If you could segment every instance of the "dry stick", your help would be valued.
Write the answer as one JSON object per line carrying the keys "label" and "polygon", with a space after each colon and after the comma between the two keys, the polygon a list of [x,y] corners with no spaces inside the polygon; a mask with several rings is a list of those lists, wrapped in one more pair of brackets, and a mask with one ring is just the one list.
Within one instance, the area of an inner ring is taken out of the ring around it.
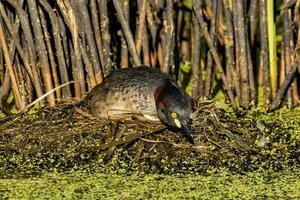
{"label": "dry stick", "polygon": [[[292,83],[293,93],[293,104],[294,106],[298,106],[300,102],[299,95],[299,87],[296,80]],[[298,22],[298,29],[300,24],[299,22],[300,19],[299,16],[300,9],[299,11],[300,5],[300,0],[297,1],[298,5],[295,5],[294,12],[294,22],[290,22],[293,24],[296,22]],[[293,32],[291,30],[290,35],[290,43],[291,49],[295,49],[295,40]],[[291,60],[293,63],[293,55],[291,55]],[[300,34],[298,30],[298,36],[300,37]],[[295,7],[298,6],[298,9]],[[292,9],[289,10],[292,12]],[[300,40],[300,38],[298,39]]]}
{"label": "dry stick", "polygon": [[[20,65],[17,55],[16,57],[14,56],[16,47],[17,47],[20,56],[25,66],[26,73],[25,74],[23,69],[24,68],[20,69],[21,73],[16,75],[22,76],[19,80],[21,81],[22,88],[20,88],[21,93],[22,101],[24,101],[26,105],[27,104],[27,100],[25,96],[31,101],[33,97],[32,96],[32,86],[31,81],[33,81],[31,69],[25,56],[25,54],[20,44],[17,35],[18,30],[19,32],[20,22],[18,16],[16,16],[14,27],[12,27],[12,26],[4,8],[2,4],[0,4],[0,8],[1,10],[2,16],[11,35],[13,39],[10,44],[10,50],[9,48],[10,58],[15,58],[15,64],[17,64],[16,67],[19,67]],[[6,76],[3,84],[1,88],[2,89],[1,94],[1,103],[3,106],[3,110],[5,114],[9,115],[10,113],[8,109],[5,107],[8,107],[7,104],[6,100],[11,86],[9,73],[7,69],[6,72],[7,78]],[[23,0],[18,3],[23,4]],[[24,76],[26,78],[23,78],[23,74]],[[26,84],[23,83],[26,81]],[[17,82],[19,82],[18,79]],[[26,79],[25,81],[23,80]]]}
{"label": "dry stick", "polygon": [[[39,56],[41,68],[42,73],[43,81],[46,91],[47,92],[53,89],[53,84],[52,82],[50,69],[47,55],[47,51],[45,43],[43,39],[43,36],[40,21],[37,10],[36,0],[30,0],[32,1],[28,1],[29,14],[31,19],[32,25],[33,30],[35,38],[37,51]],[[48,96],[49,103],[48,101],[49,106],[54,106],[55,104],[55,96],[53,93]]]}
{"label": "dry stick", "polygon": [[[19,3],[18,5],[17,2],[10,0],[4,0],[7,2],[14,8],[15,8],[17,14],[20,20],[21,26],[23,31],[24,37],[26,41],[28,49],[29,61],[29,63],[32,69],[33,80],[36,91],[38,97],[42,96],[43,92],[42,85],[39,74],[39,69],[37,68],[36,61],[36,54],[33,42],[31,41],[34,41],[33,38],[30,27],[29,22],[29,21],[26,14],[22,9]],[[41,105],[43,105],[45,101],[41,101]]]}
{"label": "dry stick", "polygon": [[[27,75],[29,74],[25,74],[24,76],[26,80],[25,91],[26,89],[26,96],[28,100],[26,101],[29,103],[33,101],[36,97],[34,90],[33,79],[32,79]],[[28,52],[26,41],[24,38],[24,35],[20,35],[21,44],[23,48],[24,53],[25,52]],[[28,60],[28,55],[26,57]],[[22,63],[23,65],[24,67],[24,63]],[[16,56],[15,58],[17,58]]]}
{"label": "dry stick", "polygon": [[272,103],[268,108],[268,111],[273,111],[279,107],[286,91],[290,84],[298,68],[298,72],[300,72],[300,26],[298,26],[298,36],[296,45],[293,56],[294,56],[293,61],[291,68],[288,73],[287,73],[284,81],[281,85]]}
{"label": "dry stick", "polygon": [[[17,85],[18,83],[18,88],[20,93],[20,97],[21,97],[20,101],[26,105],[27,103],[25,99],[24,88],[25,90],[24,84],[24,80],[23,75],[24,75],[21,69],[20,64],[18,57],[16,57],[11,60],[13,68],[13,72],[15,75]],[[2,22],[1,22],[2,24],[4,23]]]}
{"label": "dry stick", "polygon": [[109,22],[107,7],[107,0],[98,0],[98,6],[100,17],[101,34],[103,47],[104,63],[104,69],[103,69],[105,73],[103,74],[110,72],[112,69],[111,53],[110,44]]}
{"label": "dry stick", "polygon": [[[250,6],[249,13],[250,19],[250,38],[248,39],[247,33],[246,36],[246,46],[247,54],[248,68],[249,78],[250,98],[250,106],[251,106],[255,105],[257,98],[257,94],[255,86],[255,81],[253,65],[251,51],[252,47],[251,47],[254,42],[255,32],[253,29],[251,33],[251,28],[254,29],[255,29],[257,22],[257,18],[252,15],[258,16],[257,15],[257,0],[252,0]],[[245,27],[246,31],[248,31],[249,33],[249,27],[248,22],[246,22]],[[247,6],[245,3],[244,5],[245,9]]]}
{"label": "dry stick", "polygon": [[143,51],[143,65],[145,65],[151,67],[151,59],[149,45],[149,40],[147,32],[147,26],[145,23],[144,30],[145,35],[143,37],[143,41],[142,45]]}
{"label": "dry stick", "polygon": [[[285,65],[284,62],[285,64],[284,57],[285,59],[284,52],[283,50],[282,50],[280,56],[280,63],[279,70],[280,68],[279,75],[279,85],[280,85],[284,82],[285,78],[285,72],[286,74]],[[281,45],[281,49],[283,49],[284,49],[283,44],[283,40],[281,40],[280,45]]]}
{"label": "dry stick", "polygon": [[[284,28],[283,39],[284,55],[285,67],[286,73],[290,70],[291,66],[291,59],[292,55],[291,51],[292,47],[291,46],[290,41],[292,41],[292,37],[291,28],[292,30],[291,24],[291,20],[290,16],[289,11],[286,4],[289,2],[287,1],[285,1],[285,5],[283,13],[283,30]],[[292,96],[294,92],[293,90],[294,88],[295,90],[294,85],[292,82],[292,87],[289,88],[287,92],[287,98],[288,108],[292,108],[293,106],[293,99],[294,97]]]}
{"label": "dry stick", "polygon": [[277,93],[272,103],[268,108],[268,111],[272,112],[273,111],[279,107],[283,98],[285,93],[293,79],[298,67],[300,64],[300,53],[296,51],[295,50],[294,60],[293,64],[288,73],[287,73],[284,81],[277,92]]}
{"label": "dry stick", "polygon": [[147,31],[147,26],[145,23],[144,29],[144,33],[142,46],[143,50],[143,64],[147,66],[151,66],[150,50],[149,49],[149,41]]}
{"label": "dry stick", "polygon": [[[51,22],[51,26],[53,31],[52,33],[54,40],[54,42],[56,53],[55,53],[57,57],[58,63],[58,68],[60,73],[61,81],[62,83],[66,83],[69,82],[69,78],[68,73],[66,66],[66,61],[65,61],[63,48],[61,42],[60,31],[58,18],[49,4],[46,0],[39,0],[39,2],[45,10],[49,16]],[[68,85],[62,89],[63,95],[63,97],[71,97],[71,93],[70,86]]]}
{"label": "dry stick", "polygon": [[[11,86],[11,81],[9,73],[9,70],[6,70],[4,75],[4,79],[1,86],[0,91],[0,108],[2,112],[6,115],[11,115],[11,114],[8,108],[9,107],[7,101],[6,101],[9,94],[9,93]],[[3,65],[4,67],[4,62]],[[0,49],[1,51],[1,47]]]}
{"label": "dry stick", "polygon": [[[176,20],[177,16],[181,9],[179,9],[174,3],[174,7],[172,4],[173,10],[173,15],[174,15],[172,19],[173,25],[173,31],[171,44],[170,59],[169,64],[170,70],[169,70],[172,74],[173,79],[179,81],[178,79],[179,74],[180,62],[180,39],[179,41],[180,32],[176,30],[176,23],[178,23]],[[190,25],[189,25],[186,32],[188,36],[190,32]],[[192,49],[190,47],[188,50],[189,55],[190,54],[191,54],[190,50]],[[191,60],[187,61],[190,62],[190,61]]]}
{"label": "dry stick", "polygon": [[251,0],[250,3],[249,13],[250,33],[250,45],[252,46],[254,43],[257,30],[258,10],[258,1],[261,1],[259,0]]}
{"label": "dry stick", "polygon": [[[175,44],[178,44],[174,42],[176,41],[175,35],[175,31],[174,30],[172,37],[171,48],[170,55],[169,67],[170,66],[169,72],[170,70],[173,74],[173,76],[178,76],[179,66],[180,61],[179,54],[179,49],[178,45]],[[176,67],[175,64],[175,58],[176,60]],[[177,79],[179,78],[175,78],[173,79]],[[178,12],[173,12],[176,13]],[[176,57],[175,56],[176,53]],[[176,52],[175,51],[176,49]]]}
{"label": "dry stick", "polygon": [[93,150],[95,150],[95,148],[99,151],[105,150],[112,147],[117,146],[131,142],[142,137],[144,137],[148,135],[158,133],[166,128],[164,127],[166,126],[159,126],[154,129],[155,130],[144,132],[138,132],[134,134],[130,134],[123,137],[117,140],[114,140],[112,141],[99,146],[100,147],[93,147]]}
{"label": "dry stick", "polygon": [[[119,126],[119,122],[117,121],[112,128],[111,126],[110,129],[112,129],[110,134],[111,135],[110,137],[114,139],[112,140],[117,140],[121,139],[122,135],[123,137],[124,131],[125,131],[127,127],[125,126],[123,126],[121,130],[118,130]],[[108,161],[110,160],[113,153],[116,147],[117,146],[111,146],[113,147],[109,148],[105,154],[104,159],[104,161]]]}
{"label": "dry stick", "polygon": [[152,67],[156,67],[157,63],[157,44],[156,46],[157,38],[157,33],[158,27],[154,20],[153,13],[152,14],[151,9],[149,1],[147,2],[146,15],[147,23],[151,37],[151,43],[152,51],[150,53],[151,58],[150,56],[151,65]]}
{"label": "dry stick", "polygon": [[232,15],[233,28],[234,34],[234,51],[235,59],[234,59],[236,75],[236,82],[237,80],[239,87],[237,91],[236,89],[236,92],[239,91],[239,93],[237,93],[237,97],[239,102],[239,104],[241,104],[242,94],[241,74],[239,58],[240,58],[240,51],[238,35],[238,30],[236,24],[237,24],[237,20],[239,20],[237,16],[237,12],[235,11],[236,12],[232,11],[235,10],[231,4],[232,1],[228,0],[226,2],[232,6],[230,7]]}
{"label": "dry stick", "polygon": [[[210,31],[210,36],[212,39],[214,47],[217,43],[217,36],[216,38],[218,22],[220,7],[219,2],[221,1],[217,0],[214,0],[212,3],[213,17],[211,22]],[[205,82],[204,95],[207,97],[211,94],[212,90],[212,86],[214,78],[213,75],[213,61],[211,56],[211,52],[208,52],[208,56],[206,67],[206,78]]]}
{"label": "dry stick", "polygon": [[25,107],[27,108],[24,109],[24,113],[25,112],[29,109],[34,105],[39,102],[44,98],[46,97],[57,90],[58,90],[72,83],[74,83],[74,81],[70,81],[72,82],[65,83],[61,85],[57,86],[59,87],[54,88],[50,91],[48,91],[48,92],[44,94],[40,97]]}
{"label": "dry stick", "polygon": [[33,101],[34,97],[34,93],[33,92],[34,88],[33,87],[32,80],[28,75],[27,73],[24,73],[25,79],[24,77],[25,81],[25,88],[27,101],[28,103]]}
{"label": "dry stick", "polygon": [[214,48],[212,40],[207,30],[207,26],[204,21],[201,9],[200,9],[199,5],[196,0],[192,0],[193,4],[193,11],[194,11],[199,24],[203,33],[203,35],[212,53],[216,66],[218,70],[221,74],[221,77],[224,84],[224,88],[226,91],[229,97],[231,103],[233,107],[233,109],[237,110],[238,109],[231,89],[230,88],[228,84],[227,78],[222,67],[221,63],[215,48]]}
{"label": "dry stick", "polygon": [[246,39],[246,44],[247,56],[248,66],[249,80],[250,96],[250,100],[251,100],[250,104],[251,106],[255,105],[257,94],[255,86],[255,81],[253,65],[252,61],[251,50],[250,46],[249,41],[250,40]]}
{"label": "dry stick", "polygon": [[138,25],[135,43],[136,45],[137,54],[140,56],[141,49],[142,45],[142,43],[144,36],[144,29],[146,16],[147,0],[139,0],[138,3],[140,4],[139,7],[139,12]]}
{"label": "dry stick", "polygon": [[[80,51],[82,55],[82,60],[85,66],[86,66],[86,69],[89,75],[89,72],[90,74],[89,70],[93,70],[93,69],[92,65],[93,66],[90,60],[88,59],[89,57],[87,54],[87,53],[83,47],[83,46],[80,42]],[[90,80],[92,79],[88,78],[89,83],[88,81],[89,86],[92,86],[89,88],[92,88],[93,87],[95,83],[91,83]]]}
{"label": "dry stick", "polygon": [[[285,67],[286,72],[287,74],[291,67],[291,58],[290,39],[290,30],[291,32],[290,24],[290,20],[288,12],[288,8],[286,6],[284,7],[283,18],[283,26],[284,30],[283,37],[283,46],[285,66]],[[292,88],[290,87],[287,92],[287,102],[288,108],[292,108],[293,107],[292,102]],[[287,1],[285,1],[285,3],[286,5]]]}
{"label": "dry stick", "polygon": [[63,20],[63,18],[65,17],[61,16],[61,12],[56,12],[57,16],[60,33],[60,36],[62,44],[62,56],[64,55],[65,60],[65,64],[67,68],[71,66],[71,61],[70,50],[68,46],[69,42],[67,41],[71,40],[70,37],[67,37],[67,30],[68,24],[66,24]]}
{"label": "dry stick", "polygon": [[156,41],[158,27],[155,22],[153,15],[152,11],[151,13],[151,8],[148,0],[147,2],[146,11],[146,15],[149,31],[150,29],[150,33],[152,40],[152,45],[154,49]]}
{"label": "dry stick", "polygon": [[93,35],[93,31],[91,25],[91,20],[90,20],[88,11],[87,6],[85,2],[87,2],[84,0],[79,0],[79,7],[82,13],[83,20],[86,39],[87,39],[87,43],[90,51],[91,57],[92,62],[95,74],[95,79],[97,80],[94,80],[93,73],[94,72],[90,69],[88,72],[90,80],[90,81],[92,84],[92,86],[95,86],[97,82],[98,83],[103,81],[103,72],[101,68],[100,67],[100,62],[97,50],[95,43],[95,40]]}
{"label": "dry stick", "polygon": [[120,52],[121,51],[120,55],[121,53],[120,62],[120,67],[123,68],[128,68],[129,64],[129,54],[127,45],[125,37],[122,30],[118,30],[117,34],[120,36],[121,48]]}
{"label": "dry stick", "polygon": [[[69,27],[70,33],[71,31],[73,45],[74,47],[73,52],[74,50],[74,56],[71,51],[71,61],[72,63],[72,58],[74,58],[72,65],[73,70],[72,70],[74,82],[75,96],[76,98],[80,98],[83,91],[84,93],[85,89],[85,85],[84,80],[82,63],[81,58],[78,32],[78,28],[77,25],[74,11],[70,4],[70,2],[66,0],[67,1],[58,0],[57,3],[60,9],[60,10],[64,17],[64,20],[66,20],[66,23]],[[72,48],[71,46],[71,50],[72,52]]]}
{"label": "dry stick", "polygon": [[241,77],[241,104],[244,108],[248,108],[249,106],[249,78],[248,67],[246,39],[245,23],[244,16],[244,12],[243,1],[232,1],[234,10],[236,13],[237,21],[236,19],[237,35],[238,40],[237,40],[240,52],[240,56],[237,61],[238,62],[240,63]]}
{"label": "dry stick", "polygon": [[[183,9],[183,5],[180,3],[176,5],[174,5],[174,10],[173,12],[175,16],[173,17],[174,19],[174,32],[173,51],[172,53],[176,55],[170,62],[170,66],[173,66],[172,70],[172,74],[175,80],[179,81],[180,82],[178,79],[180,67],[179,64],[182,63],[186,65],[190,65],[192,62],[192,42],[193,40],[191,19],[192,19],[189,11]],[[182,85],[186,85],[185,83]],[[176,67],[175,65],[176,62]]]}
{"label": "dry stick", "polygon": [[[52,49],[50,38],[46,21],[45,16],[42,9],[39,7],[38,9],[41,21],[41,23],[44,33],[44,37],[49,58],[51,70],[51,74],[54,82],[54,86],[55,88],[59,86],[60,83],[59,82],[57,71],[57,64],[56,66],[54,55]],[[56,90],[55,95],[56,93],[56,100],[58,100],[61,98],[61,94],[59,90]]]}
{"label": "dry stick", "polygon": [[165,72],[163,68],[164,68],[164,61],[166,45],[166,27],[166,11],[163,11],[162,18],[163,18],[161,23],[162,27],[160,31],[159,32],[158,37],[157,48],[158,64],[161,70],[161,71]]}
{"label": "dry stick", "polygon": [[[299,21],[298,19],[298,29],[297,34],[298,32],[297,36],[297,40],[295,48],[295,52],[297,53],[298,52],[299,54],[300,42],[300,20]],[[299,16],[297,16],[298,18],[299,19],[300,19],[300,14],[300,10],[296,9],[298,12],[299,13],[295,13]],[[296,5],[299,9],[300,5],[300,0],[298,0]],[[298,70],[300,74],[300,65],[298,65]],[[294,62],[294,59],[293,60]]]}
{"label": "dry stick", "polygon": [[[300,28],[300,8],[299,10],[300,6],[300,0],[298,0],[294,8],[294,22],[298,27],[298,40],[300,40],[300,33],[299,28],[300,30],[299,26]],[[300,72],[300,65],[298,69]]]}
{"label": "dry stick", "polygon": [[[92,65],[93,66],[90,60],[88,59],[89,57],[87,53],[85,48],[82,46],[85,44],[79,43],[80,52],[82,56],[81,57],[83,62],[86,67],[86,71],[89,73],[88,69],[89,70],[93,70],[93,69]],[[90,86],[92,85],[91,82],[88,82]],[[85,82],[84,80],[81,81]],[[83,78],[83,75],[82,76]]]}
{"label": "dry stick", "polygon": [[[252,33],[251,30],[249,30],[249,26],[253,26],[252,28],[256,27],[257,22],[256,17],[253,21],[255,22],[250,22],[250,25],[249,24],[247,20],[244,27],[247,32],[249,32],[250,31],[250,36],[249,38],[247,33],[245,34],[246,42],[246,51],[248,66],[249,81],[250,97],[250,106],[251,106],[255,105],[257,98],[257,94],[255,86],[255,81],[253,64],[252,60],[252,56],[251,51],[252,47],[251,47],[254,42],[255,31],[254,33]],[[249,11],[250,21],[251,19],[251,15],[256,15],[257,11],[257,4],[256,0],[252,0]],[[245,1],[244,0],[244,7],[246,11],[247,5]],[[252,37],[251,34],[253,34]]]}
{"label": "dry stick", "polygon": [[[82,15],[80,6],[77,0],[77,3],[73,3],[73,1],[69,1],[67,5],[69,7],[73,10],[74,14],[74,21],[76,24],[78,35],[78,45],[79,53],[81,53],[81,56],[80,61],[81,61],[78,73],[79,77],[80,77],[81,95],[85,93],[87,90],[86,86],[91,86],[92,82],[91,84],[89,73],[94,74],[93,69],[92,61],[90,60],[91,56],[90,50],[89,49],[87,37],[84,23],[82,19],[83,17]],[[85,66],[85,64],[84,60],[88,60],[89,65]],[[84,55],[82,52],[83,50],[85,53]],[[86,70],[87,74],[86,76],[85,72]]]}
{"label": "dry stick", "polygon": [[[76,24],[78,35],[78,45],[79,51],[81,54],[81,59],[80,57],[81,62],[79,67],[78,74],[81,80],[80,84],[81,90],[81,95],[85,93],[87,91],[87,87],[91,87],[91,83],[89,80],[89,73],[94,73],[92,67],[93,69],[92,65],[85,66],[83,59],[88,59],[89,61],[91,57],[90,54],[87,39],[85,32],[85,27],[81,10],[79,3],[78,4],[79,0],[77,1],[71,1],[67,2],[67,7],[69,7],[73,10],[74,14],[74,21]],[[83,53],[82,55],[81,50],[82,46],[86,51],[88,56],[89,57],[83,58]],[[91,70],[89,68],[90,66]]]}
{"label": "dry stick", "polygon": [[[128,68],[129,64],[129,54],[127,45],[126,40],[124,34],[122,30],[118,30],[118,35],[120,35],[121,45],[121,53],[120,64],[121,68]],[[130,16],[129,11],[129,0],[122,0],[122,9],[124,13],[124,15],[126,19],[126,21],[129,21]]]}
{"label": "dry stick", "polygon": [[[178,3],[180,4],[175,5],[176,10],[174,10],[175,17],[174,18],[174,33],[173,52],[176,56],[172,59],[170,65],[171,66],[173,67],[172,72],[172,78],[178,82],[180,84],[179,74],[180,72],[180,63],[183,63],[185,65],[192,65],[193,47],[192,40],[193,42],[192,29],[193,31],[192,26],[191,15],[190,11],[183,9],[183,7],[182,3]],[[181,84],[185,87],[189,84],[185,81]]]}
{"label": "dry stick", "polygon": [[[83,62],[85,71],[87,72],[86,79],[84,79],[84,82],[87,82],[90,88],[93,88],[96,84],[98,82],[102,82],[102,77],[100,80],[99,71],[97,81],[95,77],[96,65],[100,70],[100,63],[95,65],[96,59],[98,63],[99,61],[99,57],[95,58],[95,55],[98,56],[93,35],[91,28],[90,21],[85,3],[80,0],[74,5],[72,3],[72,8],[76,14],[75,17],[78,30],[80,39],[79,42],[79,46],[82,56],[81,58]],[[87,49],[87,54],[83,55],[82,51],[86,51],[83,49]],[[82,75],[84,78],[84,74],[82,71]],[[93,43],[91,46],[91,42]],[[95,62],[92,61],[94,60]]]}
{"label": "dry stick", "polygon": [[267,11],[266,0],[260,0],[259,3],[259,16],[260,22],[259,20],[260,30],[260,49],[261,47],[260,54],[260,66],[262,67],[263,77],[263,94],[265,107],[269,106],[270,100],[270,86],[269,77],[268,48],[267,19]]}
{"label": "dry stick", "polygon": [[223,9],[225,13],[227,31],[224,32],[224,38],[226,58],[227,79],[229,82],[229,86],[232,91],[233,89],[234,87],[235,89],[237,94],[240,94],[240,84],[237,77],[235,65],[234,60],[234,35],[233,22],[232,15],[230,11],[229,4],[227,0],[223,0]]}
{"label": "dry stick", "polygon": [[98,12],[96,1],[97,0],[91,0],[90,2],[91,18],[92,22],[92,26],[94,33],[94,35],[98,52],[98,55],[100,59],[101,66],[103,67],[104,65],[104,57],[102,49],[103,49],[101,38],[100,27],[99,21]]}
{"label": "dry stick", "polygon": [[26,70],[32,81],[33,79],[32,71],[29,65],[29,62],[26,57],[24,52],[18,39],[17,32],[16,32],[19,28],[19,23],[16,25],[18,26],[13,28],[10,22],[2,4],[0,4],[0,13],[13,40],[10,49],[10,57],[13,58],[14,56],[13,54],[15,50],[15,46],[16,47],[23,62]]}
{"label": "dry stick", "polygon": [[166,10],[166,22],[164,22],[165,36],[164,56],[164,60],[162,68],[162,71],[168,74],[170,73],[170,63],[172,51],[174,32],[174,25],[173,16],[174,12],[173,8],[173,4],[172,0],[166,0],[167,7]]}
{"label": "dry stick", "polygon": [[[179,9],[175,18],[176,35],[178,35],[179,39],[180,41],[180,37],[188,37],[186,36],[182,36],[185,35],[181,32],[190,32],[186,30],[185,31],[185,27],[191,24],[186,25],[185,21],[187,21],[186,17],[183,16],[187,16],[190,15],[186,13],[189,13],[183,9]],[[182,7],[184,6],[182,5],[176,5]],[[189,19],[190,17],[190,16],[188,17]],[[185,26],[184,28],[182,27]]]}
{"label": "dry stick", "polygon": [[22,104],[23,102],[25,106],[26,105],[28,104],[27,96],[27,93],[25,84],[25,80],[28,74],[24,68],[25,67],[21,67],[21,63],[20,62],[19,57],[14,57],[15,61],[13,63],[13,68],[14,72],[16,75],[16,80],[19,85],[18,86],[20,92]]}
{"label": "dry stick", "polygon": [[13,68],[10,57],[9,58],[9,53],[7,45],[5,39],[4,31],[3,30],[2,23],[0,20],[0,39],[1,45],[4,55],[5,62],[9,72],[11,79],[12,87],[14,94],[16,104],[22,111],[25,107],[25,105],[23,101],[22,100],[20,93],[19,86],[16,80],[16,76],[15,76]]}
{"label": "dry stick", "polygon": [[113,0],[114,5],[117,12],[118,17],[120,21],[122,28],[124,32],[125,37],[128,45],[129,51],[133,59],[134,65],[137,66],[141,66],[141,62],[139,57],[138,56],[136,51],[132,34],[130,30],[129,24],[128,23],[125,19],[121,6],[119,0]]}
{"label": "dry stick", "polygon": [[200,35],[200,27],[197,21],[195,14],[193,12],[192,17],[193,33],[194,39],[194,43],[192,46],[193,49],[192,54],[192,79],[192,95],[194,98],[198,98],[199,96],[203,96],[203,87],[202,72],[200,60],[200,48],[201,44]]}

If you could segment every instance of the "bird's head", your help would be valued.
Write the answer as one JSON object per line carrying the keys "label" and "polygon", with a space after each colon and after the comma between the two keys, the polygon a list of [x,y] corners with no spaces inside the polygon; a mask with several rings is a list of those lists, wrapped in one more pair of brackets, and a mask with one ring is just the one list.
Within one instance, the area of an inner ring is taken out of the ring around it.
{"label": "bird's head", "polygon": [[191,136],[191,126],[192,120],[190,119],[190,115],[192,112],[191,105],[191,101],[189,97],[185,92],[180,90],[175,84],[167,80],[166,83],[159,87],[155,92],[155,96],[156,108],[158,117],[163,123],[167,125],[181,130],[181,132],[186,139],[191,143],[194,144],[194,142]]}

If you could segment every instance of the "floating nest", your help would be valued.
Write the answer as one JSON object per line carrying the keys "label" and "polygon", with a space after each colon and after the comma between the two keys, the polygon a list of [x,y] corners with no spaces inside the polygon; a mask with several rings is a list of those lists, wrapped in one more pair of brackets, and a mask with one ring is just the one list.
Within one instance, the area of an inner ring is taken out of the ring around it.
{"label": "floating nest", "polygon": [[[104,120],[91,115],[82,107],[71,104],[64,104],[54,107],[46,107],[31,113],[22,113],[0,120],[0,168],[5,170],[22,171],[36,171],[46,169],[71,170],[75,168],[86,167],[90,169],[117,170],[170,173],[177,172],[203,172],[214,167],[225,167],[237,170],[254,170],[262,167],[280,169],[287,165],[294,166],[299,164],[299,141],[290,142],[291,132],[285,129],[280,129],[280,125],[274,123],[270,124],[259,122],[254,117],[242,118],[236,114],[216,109],[213,101],[197,101],[194,106],[196,110],[193,114],[193,135],[196,145],[189,144],[183,136],[175,130],[171,130],[159,123],[152,123],[136,119]],[[275,148],[273,141],[280,140]]]}

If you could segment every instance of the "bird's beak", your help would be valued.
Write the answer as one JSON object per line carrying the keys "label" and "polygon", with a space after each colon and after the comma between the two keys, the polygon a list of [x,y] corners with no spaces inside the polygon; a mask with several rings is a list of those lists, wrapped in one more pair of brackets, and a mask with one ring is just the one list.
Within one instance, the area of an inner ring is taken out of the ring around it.
{"label": "bird's beak", "polygon": [[176,118],[174,120],[175,125],[179,128],[182,128],[181,122]]}
{"label": "bird's beak", "polygon": [[191,124],[184,120],[182,121],[181,122],[181,127],[180,128],[184,129],[187,133],[191,134]]}
{"label": "bird's beak", "polygon": [[183,121],[180,123],[181,127],[179,128],[183,129],[182,133],[183,135],[188,141],[189,142],[192,144],[195,144],[193,139],[191,135],[192,135],[191,127],[191,123],[190,125],[187,121]]}

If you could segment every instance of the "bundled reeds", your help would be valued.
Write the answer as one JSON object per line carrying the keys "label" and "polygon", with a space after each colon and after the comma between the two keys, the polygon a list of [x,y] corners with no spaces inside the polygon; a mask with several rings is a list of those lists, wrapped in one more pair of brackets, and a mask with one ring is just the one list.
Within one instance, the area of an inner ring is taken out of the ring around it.
{"label": "bundled reeds", "polygon": [[221,92],[234,109],[253,107],[263,102],[266,109],[271,111],[285,104],[291,109],[299,104],[300,27],[299,0],[287,0],[279,2],[261,0],[241,1],[221,0],[203,1],[189,0],[183,1],[161,0],[139,0],[135,1],[121,0],[77,0],[73,1],[67,0],[48,1],[44,0],[0,0],[0,88],[1,110],[8,115],[13,106],[18,110],[24,110],[35,100],[47,93],[47,98],[42,98],[39,104],[53,106],[67,98],[79,98],[102,80],[111,70],[118,68],[135,67],[141,65],[158,68],[172,76],[196,98],[200,96],[210,98]]}

